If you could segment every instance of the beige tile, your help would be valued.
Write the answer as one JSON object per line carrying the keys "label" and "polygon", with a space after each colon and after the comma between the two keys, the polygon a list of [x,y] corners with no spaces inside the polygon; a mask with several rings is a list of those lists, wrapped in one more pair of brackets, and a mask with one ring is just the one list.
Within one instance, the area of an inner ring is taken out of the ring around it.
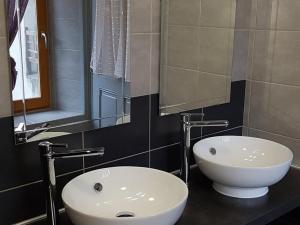
{"label": "beige tile", "polygon": [[134,97],[140,96],[147,95],[150,93],[150,67],[151,35],[149,34],[134,34],[136,35],[132,35],[132,39],[131,62],[131,96]]}
{"label": "beige tile", "polygon": [[210,73],[227,75],[231,74],[231,70],[233,50],[234,33],[233,29],[225,28],[200,28],[199,31],[200,46],[199,63],[199,70],[204,72],[208,72]]}
{"label": "beige tile", "polygon": [[300,105],[296,99],[300,99],[300,88],[283,85],[271,84],[264,83],[258,82],[253,82],[251,90],[250,117],[249,126],[253,128],[283,135],[288,136],[294,138],[300,138],[300,116],[299,118],[300,110]]}
{"label": "beige tile", "polygon": [[274,141],[281,144],[286,146],[291,149],[294,155],[293,164],[295,166],[300,167],[300,141],[299,139],[295,139],[280,135],[276,134],[253,129],[249,129],[249,133],[248,134],[249,136],[261,138],[269,140]]}
{"label": "beige tile", "polygon": [[152,6],[152,32],[157,33],[161,32],[160,31],[160,17],[161,13],[160,9],[161,5],[161,1],[159,0],[151,0]]}
{"label": "beige tile", "polygon": [[300,22],[299,18],[300,10],[300,1],[298,0],[282,0],[280,1],[279,2],[277,27],[278,29],[291,30],[300,30]]}
{"label": "beige tile", "polygon": [[272,77],[272,82],[284,84],[287,84],[300,86],[300,55],[300,31],[290,32],[283,32],[285,31],[280,32],[278,31],[276,35],[276,42],[274,52],[273,70]]}
{"label": "beige tile", "polygon": [[257,20],[256,27],[259,29],[274,29],[276,25],[277,14],[278,4],[278,0],[257,0]]}
{"label": "beige tile", "polygon": [[158,34],[154,34],[152,35],[151,54],[151,92],[152,94],[157,93],[159,93],[159,84],[160,66],[160,35]]}
{"label": "beige tile", "polygon": [[209,105],[204,105],[206,100],[208,102],[214,99],[224,99],[224,97],[229,97],[227,88],[230,83],[231,82],[230,77],[226,76],[210,74],[211,73],[200,72],[199,74],[198,89],[198,101],[203,103],[202,107],[207,106]]}
{"label": "beige tile", "polygon": [[5,7],[5,3],[4,5],[5,0],[0,0],[0,37],[3,36],[7,35],[6,34],[6,22]]}
{"label": "beige tile", "polygon": [[185,25],[198,25],[200,16],[200,0],[183,0],[185,1],[179,0],[171,0],[167,1],[164,1],[166,5],[169,1],[168,9],[168,13],[169,17],[168,18],[168,24]]}
{"label": "beige tile", "polygon": [[250,43],[250,31],[246,30],[235,30],[234,46],[232,74],[232,81],[234,81],[245,80],[247,75],[247,70],[250,54],[250,50],[251,48],[249,47]]}
{"label": "beige tile", "polygon": [[236,10],[235,3],[236,0],[202,0],[201,3],[201,10],[200,25],[206,27],[234,27],[235,21],[235,14]]}
{"label": "beige tile", "polygon": [[255,20],[256,10],[256,0],[237,0],[236,3],[236,9],[235,28],[238,29],[247,29],[251,28],[255,26],[256,18]]}
{"label": "beige tile", "polygon": [[7,39],[4,37],[0,37],[0,53],[1,51],[0,60],[0,81],[1,79],[0,86],[0,117],[2,117],[11,116],[12,112],[11,95],[11,88],[8,59],[7,44]]}
{"label": "beige tile", "polygon": [[173,26],[169,26],[168,33],[167,53],[167,63],[169,66],[182,67],[180,68],[194,69],[194,70],[198,68],[199,49],[198,46],[199,41],[198,34],[198,29],[194,27]]}
{"label": "beige tile", "polygon": [[131,8],[132,6],[131,13],[131,32],[134,33],[146,33],[151,32],[151,0],[131,0]]}
{"label": "beige tile", "polygon": [[166,77],[166,82],[165,99],[164,103],[169,106],[172,105],[180,105],[185,104],[189,102],[196,102],[198,97],[197,95],[198,87],[199,75],[197,71],[179,69],[177,68],[168,67],[166,71],[166,74],[162,75]]}
{"label": "beige tile", "polygon": [[254,48],[253,52],[252,77],[250,77],[254,80],[263,81],[271,81],[272,61],[275,41],[275,31],[265,30],[267,31],[256,31],[255,36]]}

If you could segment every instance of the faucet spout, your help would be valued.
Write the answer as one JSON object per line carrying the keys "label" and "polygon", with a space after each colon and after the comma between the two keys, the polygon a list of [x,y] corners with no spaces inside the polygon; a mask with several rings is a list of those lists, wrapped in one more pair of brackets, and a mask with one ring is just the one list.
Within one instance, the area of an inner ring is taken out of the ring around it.
{"label": "faucet spout", "polygon": [[104,148],[102,147],[98,148],[92,148],[76,150],[72,150],[60,152],[54,152],[52,153],[52,157],[56,159],[63,159],[70,158],[83,157],[96,156],[100,156],[100,157],[104,155]]}
{"label": "faucet spout", "polygon": [[[201,114],[185,113],[181,114],[181,145],[182,149],[181,154],[181,163],[180,176],[183,181],[187,184],[188,184],[189,176],[190,165],[191,143],[191,129],[195,127],[227,127],[229,126],[229,121],[225,120],[215,120],[207,121],[203,120],[204,114]],[[202,120],[193,120],[193,117],[197,117],[195,116],[200,116]]]}

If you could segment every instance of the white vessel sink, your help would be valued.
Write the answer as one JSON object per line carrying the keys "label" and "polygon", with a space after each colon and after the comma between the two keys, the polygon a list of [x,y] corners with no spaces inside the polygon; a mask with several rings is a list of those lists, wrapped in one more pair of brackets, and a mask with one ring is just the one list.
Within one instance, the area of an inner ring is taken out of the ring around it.
{"label": "white vessel sink", "polygon": [[268,187],[278,182],[285,176],[289,169],[293,158],[292,152],[286,147],[280,144],[266,140],[257,138],[237,136],[219,136],[202,140],[195,144],[193,150],[196,162],[203,173],[214,182],[212,187],[218,192],[228,196],[242,198],[253,198],[265,195],[268,191]]}
{"label": "white vessel sink", "polygon": [[[185,183],[175,176],[165,172],[153,169],[138,167],[112,167],[89,172],[79,176],[70,181],[64,188],[62,194],[63,201],[68,215],[75,225],[170,225],[174,225],[181,215],[185,207],[188,195],[188,190]],[[100,183],[103,187],[102,191],[98,192],[93,188],[96,183]]]}

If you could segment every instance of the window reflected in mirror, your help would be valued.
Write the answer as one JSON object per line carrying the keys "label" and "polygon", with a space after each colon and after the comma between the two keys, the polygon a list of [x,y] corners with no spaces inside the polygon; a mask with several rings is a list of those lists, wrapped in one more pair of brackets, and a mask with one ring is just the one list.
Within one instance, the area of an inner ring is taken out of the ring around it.
{"label": "window reflected in mirror", "polygon": [[131,82],[130,59],[130,0],[88,0],[68,1],[54,0],[50,1],[42,0],[6,0],[7,6],[7,23],[9,34],[9,49],[11,65],[12,94],[15,116],[15,129],[25,141],[37,140],[37,133],[42,140],[52,135],[61,135],[86,130],[117,125],[130,122],[130,86]]}

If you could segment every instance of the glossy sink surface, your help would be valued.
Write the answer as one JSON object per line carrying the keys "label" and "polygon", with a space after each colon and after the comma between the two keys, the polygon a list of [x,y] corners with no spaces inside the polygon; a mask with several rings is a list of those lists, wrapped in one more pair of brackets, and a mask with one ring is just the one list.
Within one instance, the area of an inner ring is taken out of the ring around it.
{"label": "glossy sink surface", "polygon": [[[174,225],[181,215],[185,207],[188,194],[188,190],[185,184],[180,179],[173,175],[165,172],[153,169],[138,167],[112,167],[89,172],[79,176],[70,181],[63,189],[62,196],[66,211],[72,221],[76,225],[157,225]],[[102,186],[97,192],[95,189],[95,184]]]}
{"label": "glossy sink surface", "polygon": [[242,136],[219,136],[202,140],[195,144],[193,150],[196,162],[202,172],[209,178],[214,181],[213,186],[215,190],[221,193],[232,197],[245,198],[251,198],[263,196],[268,192],[268,187],[278,182],[285,176],[289,169],[293,158],[292,152],[286,147],[280,144],[270,141],[262,139]]}

